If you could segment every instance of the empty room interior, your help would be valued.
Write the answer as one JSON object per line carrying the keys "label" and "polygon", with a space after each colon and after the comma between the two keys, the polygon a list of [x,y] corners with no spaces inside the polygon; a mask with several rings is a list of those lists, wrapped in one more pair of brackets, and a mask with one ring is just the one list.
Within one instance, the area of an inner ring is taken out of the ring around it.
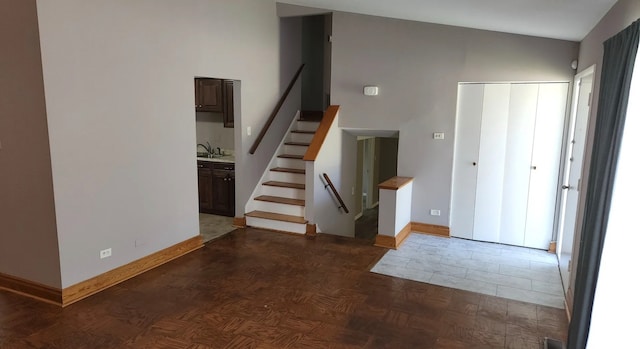
{"label": "empty room interior", "polygon": [[634,273],[635,267],[634,201],[640,193],[634,154],[640,134],[640,72],[635,71],[640,33],[640,0],[493,0],[478,2],[459,0],[338,1],[334,0],[211,0],[163,1],[2,0],[0,8],[0,186],[0,348],[606,348],[634,346]]}

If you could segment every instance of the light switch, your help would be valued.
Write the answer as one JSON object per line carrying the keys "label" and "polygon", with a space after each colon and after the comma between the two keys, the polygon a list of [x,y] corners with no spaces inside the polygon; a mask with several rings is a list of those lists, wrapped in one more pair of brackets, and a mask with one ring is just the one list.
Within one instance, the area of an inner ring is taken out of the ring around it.
{"label": "light switch", "polygon": [[433,133],[433,139],[440,140],[446,139],[445,138],[445,134],[442,132],[435,132],[437,133]]}
{"label": "light switch", "polygon": [[247,135],[250,136],[251,136],[251,128],[249,125],[247,128]]}

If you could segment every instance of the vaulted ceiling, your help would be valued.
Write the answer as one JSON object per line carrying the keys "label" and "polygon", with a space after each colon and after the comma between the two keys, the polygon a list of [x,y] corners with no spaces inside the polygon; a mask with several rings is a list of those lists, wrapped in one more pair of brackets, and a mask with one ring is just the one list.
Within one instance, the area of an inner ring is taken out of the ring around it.
{"label": "vaulted ceiling", "polygon": [[387,17],[434,23],[519,34],[575,41],[581,41],[614,4],[618,0],[277,0],[280,2],[304,6]]}

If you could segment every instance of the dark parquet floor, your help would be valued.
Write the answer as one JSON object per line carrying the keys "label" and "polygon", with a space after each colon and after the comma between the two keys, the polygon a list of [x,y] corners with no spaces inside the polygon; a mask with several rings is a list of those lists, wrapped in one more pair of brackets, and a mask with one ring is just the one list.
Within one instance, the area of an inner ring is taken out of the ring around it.
{"label": "dark parquet floor", "polygon": [[207,245],[203,248],[63,309],[0,290],[0,348],[92,348],[191,348],[536,348],[540,348],[544,335],[564,340],[568,325],[562,310],[370,273],[369,269],[386,251],[362,240],[323,236],[310,240],[301,237],[249,229],[239,229]]}

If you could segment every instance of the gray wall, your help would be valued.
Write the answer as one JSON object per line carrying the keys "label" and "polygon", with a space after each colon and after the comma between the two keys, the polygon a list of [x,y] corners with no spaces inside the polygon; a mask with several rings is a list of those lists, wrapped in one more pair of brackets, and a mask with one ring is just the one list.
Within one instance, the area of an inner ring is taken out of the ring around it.
{"label": "gray wall", "polygon": [[[341,105],[341,126],[358,129],[400,130],[398,175],[415,177],[412,213],[412,221],[449,226],[449,215],[457,90],[457,83],[464,81],[571,81],[574,73],[569,63],[578,56],[578,43],[539,38],[346,13],[336,12],[333,16],[332,104]],[[364,97],[362,90],[364,85],[376,85],[380,87],[380,96]],[[442,141],[433,141],[432,132],[445,132],[446,138]],[[440,209],[443,213],[440,217],[429,216],[429,209]],[[355,169],[355,164],[351,164],[351,174]]]}
{"label": "gray wall", "polygon": [[[624,29],[634,21],[640,18],[640,1],[634,0],[619,0],[611,9],[583,40],[580,45],[579,62],[578,73],[594,64],[596,65],[592,98],[592,106],[590,111],[588,133],[585,149],[581,186],[585,189],[588,182],[588,176],[594,139],[595,124],[599,98],[601,72],[603,56],[603,42],[612,36]],[[574,239],[572,259],[573,260],[569,293],[573,294],[575,282],[575,268],[577,264],[579,245],[581,230],[581,224],[583,219],[584,211],[586,190],[581,190],[581,194],[579,199],[576,231]]]}
{"label": "gray wall", "polygon": [[[165,0],[109,1],[60,0],[56,1],[38,0],[37,7],[52,168],[61,268],[62,287],[67,287],[198,235],[197,176],[194,152],[196,133],[193,105],[194,95],[193,76],[223,77],[237,80],[235,106],[236,189],[237,215],[242,216],[245,204],[282,136],[267,138],[255,156],[248,156],[248,151],[281,94],[279,22],[274,1],[252,0],[235,1],[217,0],[196,0],[185,2]],[[99,260],[99,250],[112,247],[113,257]]]}
{"label": "gray wall", "polygon": [[0,235],[0,272],[57,288],[61,288],[61,278],[54,204],[50,154],[40,53],[38,26],[35,0],[0,1],[0,43],[2,50],[0,57]]}

